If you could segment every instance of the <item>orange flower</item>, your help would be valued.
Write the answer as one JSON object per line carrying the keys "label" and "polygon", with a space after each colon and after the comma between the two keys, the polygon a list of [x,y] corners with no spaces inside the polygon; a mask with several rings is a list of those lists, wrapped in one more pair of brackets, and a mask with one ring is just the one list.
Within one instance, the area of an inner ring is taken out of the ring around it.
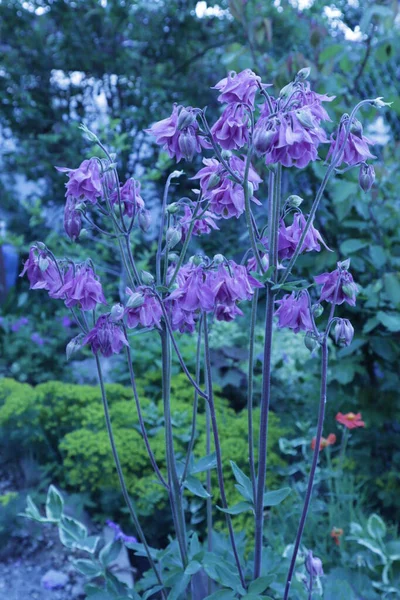
{"label": "orange flower", "polygon": [[[329,434],[327,438],[321,438],[320,445],[320,450],[325,448],[328,446],[333,445],[336,441],[336,435],[332,433],[330,434]],[[311,442],[311,446],[312,450],[315,450],[316,442],[316,437],[314,437]]]}
{"label": "orange flower", "polygon": [[343,529],[335,527],[334,526],[330,534],[334,541],[336,545],[340,546],[340,538],[343,534]]}
{"label": "orange flower", "polygon": [[343,414],[339,412],[336,416],[336,421],[340,423],[349,429],[352,429],[365,426],[365,424],[362,420],[362,415],[359,413],[355,414],[351,412],[346,414]]}

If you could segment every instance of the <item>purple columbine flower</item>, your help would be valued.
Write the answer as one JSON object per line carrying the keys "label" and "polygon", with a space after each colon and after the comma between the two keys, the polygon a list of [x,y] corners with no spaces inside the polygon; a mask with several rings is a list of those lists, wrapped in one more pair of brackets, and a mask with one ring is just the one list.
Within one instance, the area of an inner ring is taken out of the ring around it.
{"label": "purple columbine flower", "polygon": [[171,116],[154,124],[146,131],[156,137],[156,143],[161,146],[166,150],[171,158],[175,157],[178,163],[183,158],[188,161],[191,161],[196,153],[200,153],[202,147],[206,148],[210,147],[209,143],[199,135],[199,129],[195,113],[191,107],[184,108],[175,104]]}
{"label": "purple columbine flower", "polygon": [[167,301],[177,301],[181,310],[189,312],[203,311],[210,312],[214,309],[214,304],[215,296],[209,281],[208,273],[204,271],[202,266],[193,266],[187,273],[184,282],[168,296]]}
{"label": "purple columbine flower", "polygon": [[[123,214],[131,218],[145,208],[145,204],[143,199],[140,195],[140,190],[141,184],[130,177],[120,188],[120,194],[121,206]],[[118,194],[116,189],[110,196],[111,203],[118,206]]]}
{"label": "purple columbine flower", "polygon": [[[237,302],[245,300],[250,300],[254,294],[254,288],[263,288],[263,285],[250,275],[245,266],[236,264],[232,259],[227,264],[221,263],[216,271],[210,277],[210,285],[212,290],[215,295],[215,299],[217,306],[221,306],[230,307]],[[223,310],[219,309],[216,314],[223,314]]]}
{"label": "purple columbine flower", "polygon": [[[219,218],[209,211],[206,211],[200,219],[195,219],[192,234],[195,236],[199,236],[203,234],[209,234],[213,230],[219,230],[219,228],[216,224],[214,220]],[[184,205],[184,215],[179,219],[179,223],[181,227],[183,240],[186,238],[190,225],[193,219],[193,211],[188,205]]]}
{"label": "purple columbine flower", "polygon": [[61,298],[66,296],[65,304],[69,308],[78,305],[84,310],[92,310],[96,308],[97,304],[106,304],[106,300],[102,288],[101,284],[94,272],[92,268],[86,265],[76,267],[75,274],[71,266],[66,274],[64,280],[64,284],[54,297]]}
{"label": "purple columbine flower", "polygon": [[35,332],[31,335],[31,341],[40,346],[42,346],[45,344],[45,340],[41,337],[39,333]]}
{"label": "purple columbine flower", "polygon": [[[279,229],[278,250],[280,259],[291,258],[294,253],[306,224],[306,219],[302,213],[296,213],[294,217],[293,224],[286,228],[282,221]],[[327,246],[318,230],[311,224],[305,237],[302,245],[301,252],[320,251],[321,247],[320,242],[327,250],[331,250]]]}
{"label": "purple columbine flower", "polygon": [[361,188],[364,192],[368,192],[372,187],[375,180],[375,174],[374,167],[365,163],[360,164],[359,179],[359,183]]}
{"label": "purple columbine flower", "polygon": [[[182,333],[193,333],[195,329],[199,316],[199,311],[187,310],[183,308],[181,300],[185,297],[185,292],[181,293],[177,293],[175,299],[170,297],[170,296],[165,299],[165,306],[168,312],[171,323],[172,329],[180,331]],[[196,267],[191,263],[187,263],[180,268],[176,280],[177,288],[173,291],[176,292],[184,290],[186,282],[188,278]],[[167,282],[169,282],[175,270],[175,265],[171,265],[168,270],[167,277]]]}
{"label": "purple columbine flower", "polygon": [[305,566],[308,573],[314,577],[319,577],[324,575],[322,561],[318,557],[314,557],[312,551],[309,551],[305,561]]}
{"label": "purple columbine flower", "polygon": [[93,329],[87,334],[83,340],[82,345],[90,344],[91,348],[94,353],[100,352],[104,357],[110,357],[113,353],[117,354],[120,353],[124,346],[130,346],[122,329],[115,323],[110,320],[110,314],[106,314],[99,317]]}
{"label": "purple columbine flower", "polygon": [[217,100],[222,103],[235,103],[239,102],[247,104],[254,108],[254,100],[261,78],[249,69],[246,69],[236,75],[236,71],[231,71],[226,78],[224,78],[217,83],[212,89],[216,89],[221,92]]}
{"label": "purple columbine flower", "polygon": [[290,295],[286,294],[280,301],[279,299],[276,303],[280,305],[275,314],[278,318],[278,326],[292,328],[295,334],[302,330],[305,331],[312,331],[313,327],[310,312],[308,296],[305,292],[301,292],[298,296],[293,292]]}
{"label": "purple columbine flower", "polygon": [[67,198],[64,210],[64,227],[65,231],[71,240],[74,241],[79,238],[80,233],[82,228],[82,214],[80,210],[76,210],[77,200],[72,196],[67,196]]}
{"label": "purple columbine flower", "polygon": [[91,159],[83,161],[77,169],[73,169],[62,167],[55,167],[60,172],[67,173],[69,180],[66,185],[66,197],[71,196],[79,200],[87,200],[93,204],[96,204],[97,200],[102,197],[102,178],[99,161],[95,158],[91,158]]}
{"label": "purple columbine flower", "polygon": [[30,249],[28,258],[24,265],[22,272],[20,274],[20,278],[26,274],[30,283],[30,289],[44,289],[48,291],[50,296],[53,297],[62,286],[62,280],[59,272],[52,258],[47,253],[45,250],[39,250],[36,246],[32,246]]}
{"label": "purple columbine flower", "polygon": [[317,93],[310,88],[310,84],[307,80],[293,96],[291,101],[291,105],[296,105],[298,108],[306,106],[318,123],[321,121],[326,121],[330,122],[331,120],[326,110],[322,105],[322,102],[332,102],[336,97]]}
{"label": "purple columbine flower", "polygon": [[220,145],[224,149],[229,150],[238,149],[247,144],[249,137],[249,131],[248,126],[249,116],[247,111],[243,104],[236,103],[234,104],[229,104],[220,117],[211,129],[212,136]]}
{"label": "purple columbine flower", "polygon": [[107,520],[106,523],[110,528],[114,530],[115,533],[114,540],[115,541],[121,540],[124,543],[133,543],[131,544],[137,543],[137,539],[133,536],[126,535],[118,524],[110,520]]}
{"label": "purple columbine flower", "polygon": [[28,324],[29,320],[25,317],[21,317],[11,325],[11,331],[15,333],[17,332],[23,327]]}
{"label": "purple columbine flower", "polygon": [[321,295],[319,301],[320,302],[324,300],[331,303],[335,302],[336,306],[345,302],[354,307],[356,303],[356,297],[358,292],[358,288],[354,281],[352,276],[348,270],[342,266],[344,264],[339,262],[337,269],[329,273],[324,273],[313,278],[317,283],[322,285]]}
{"label": "purple columbine flower", "polygon": [[345,115],[339,127],[338,133],[335,140],[333,133],[331,137],[331,146],[327,155],[327,159],[334,154],[337,148],[342,148],[339,156],[336,162],[338,166],[344,162],[351,167],[372,158],[377,158],[369,151],[369,145],[373,142],[363,135],[363,129],[361,123],[355,118],[343,149],[342,147],[346,136],[346,131],[348,123],[348,115]]}
{"label": "purple columbine flower", "polygon": [[337,320],[334,333],[336,344],[344,346],[348,346],[351,344],[354,334],[354,329],[351,323],[348,319],[341,319],[343,318]]}
{"label": "purple columbine flower", "polygon": [[159,302],[150,289],[143,286],[139,286],[136,291],[132,291],[129,287],[126,288],[126,292],[129,296],[125,313],[127,316],[127,324],[128,328],[135,328],[139,324],[147,328],[151,328],[155,327],[160,328],[160,323],[162,316],[162,309]]}

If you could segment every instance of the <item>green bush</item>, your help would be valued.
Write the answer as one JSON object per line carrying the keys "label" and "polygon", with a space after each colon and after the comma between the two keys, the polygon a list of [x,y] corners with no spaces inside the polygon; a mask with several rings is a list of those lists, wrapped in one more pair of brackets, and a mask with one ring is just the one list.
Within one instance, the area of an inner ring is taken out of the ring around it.
{"label": "green bush", "polygon": [[[103,512],[110,516],[118,511],[122,504],[119,486],[106,430],[100,392],[96,387],[72,385],[53,381],[33,387],[4,378],[0,383],[0,426],[6,434],[2,439],[12,438],[10,448],[18,445],[22,437],[23,443],[20,453],[29,449],[39,463],[48,469],[56,483],[72,492],[90,493]],[[128,488],[140,514],[157,537],[162,529],[160,521],[165,521],[165,534],[169,527],[167,498],[164,490],[157,482],[149,461],[139,428],[136,409],[131,390],[119,385],[106,385],[114,434]],[[246,473],[248,469],[247,428],[247,414],[244,410],[236,414],[217,390],[215,399],[225,473],[227,493],[230,505],[239,500],[228,459],[235,461]],[[165,448],[163,424],[163,408],[160,396],[160,373],[151,371],[137,385],[152,449],[160,469],[165,473]],[[185,460],[192,416],[193,391],[185,376],[181,374],[173,377],[171,388],[172,417],[174,426],[175,447],[178,460]],[[270,418],[268,487],[275,488],[278,484],[278,477],[273,470],[283,463],[276,452],[279,437],[284,433],[273,413]],[[194,449],[195,459],[206,455],[206,418],[204,402],[200,402],[197,421],[197,436]],[[188,508],[197,524],[205,517],[204,502],[185,491]],[[213,504],[219,504],[216,473],[212,472]],[[242,528],[251,522],[246,514],[235,517],[235,524]],[[217,518],[223,524],[223,516],[218,513]],[[255,409],[256,428],[259,412]]]}

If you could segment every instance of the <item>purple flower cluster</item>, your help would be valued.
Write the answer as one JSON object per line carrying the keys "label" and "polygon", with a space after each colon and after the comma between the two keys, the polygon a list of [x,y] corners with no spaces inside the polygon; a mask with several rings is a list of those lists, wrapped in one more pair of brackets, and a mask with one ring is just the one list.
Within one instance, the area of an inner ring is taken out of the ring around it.
{"label": "purple flower cluster", "polygon": [[297,295],[293,291],[291,294],[287,294],[280,300],[276,302],[279,306],[275,314],[278,318],[278,326],[292,328],[295,334],[302,330],[305,331],[312,331],[313,328],[310,311],[308,296],[304,291]]}
{"label": "purple flower cluster", "polygon": [[218,101],[222,103],[244,103],[254,108],[255,95],[262,79],[249,69],[247,69],[237,74],[232,70],[228,75],[228,77],[222,79],[213,87],[222,93],[218,96]]}
{"label": "purple flower cluster", "polygon": [[28,258],[24,264],[23,270],[20,274],[21,277],[26,274],[30,283],[30,289],[44,289],[48,291],[50,296],[51,297],[55,298],[62,285],[62,279],[56,265],[45,250],[39,250],[36,246],[32,246],[30,249]]}
{"label": "purple flower cluster", "polygon": [[120,353],[124,346],[130,346],[123,331],[116,323],[112,321],[110,314],[104,314],[98,318],[95,325],[83,339],[83,345],[90,344],[93,353],[100,352],[103,356],[108,357],[115,353],[116,354]]}
{"label": "purple flower cluster", "polygon": [[139,324],[147,328],[160,327],[160,323],[162,315],[162,309],[159,302],[150,289],[140,285],[134,293],[128,286],[126,290],[128,297],[127,307],[125,312],[127,316],[127,324],[128,328],[136,328]]}
{"label": "purple flower cluster", "polygon": [[[281,222],[278,235],[278,254],[280,259],[290,258],[293,256],[305,227],[306,223],[306,219],[302,213],[296,213],[292,225],[286,227],[282,220]],[[311,224],[304,239],[301,250],[301,252],[320,251],[321,249],[321,244],[328,250],[329,250],[318,230]]]}
{"label": "purple flower cluster", "polygon": [[228,150],[239,149],[249,142],[249,130],[248,126],[249,116],[248,112],[243,104],[235,103],[228,105],[221,116],[211,129],[212,136],[220,145],[224,149]]}
{"label": "purple flower cluster", "polygon": [[76,200],[88,201],[93,204],[96,204],[98,199],[102,197],[103,193],[102,186],[102,178],[99,160],[95,158],[83,161],[77,169],[72,169],[64,167],[55,167],[60,172],[67,173],[69,180],[66,185],[66,197],[72,196]]}
{"label": "purple flower cluster", "polygon": [[355,306],[356,302],[356,297],[358,293],[358,288],[353,279],[352,275],[347,269],[343,267],[342,263],[338,263],[338,268],[330,273],[324,273],[313,278],[317,284],[323,285],[319,301],[325,301],[339,305],[346,302],[351,306]]}
{"label": "purple flower cluster", "polygon": [[[130,177],[120,188],[120,192],[119,197],[121,202],[123,214],[131,218],[133,217],[145,208],[145,204],[143,199],[140,194],[141,183]],[[112,205],[118,205],[118,191],[114,190],[110,195],[110,201]]]}
{"label": "purple flower cluster", "polygon": [[336,152],[340,152],[336,162],[339,165],[343,163],[353,166],[366,161],[367,159],[376,158],[369,150],[369,145],[373,143],[367,137],[363,135],[363,128],[361,123],[355,118],[353,122],[346,140],[346,132],[348,125],[348,115],[346,115],[340,125],[337,137],[331,136],[332,143],[328,154],[328,158]]}
{"label": "purple flower cluster", "polygon": [[[205,234],[209,234],[213,230],[219,230],[219,228],[214,221],[219,218],[209,211],[205,211],[200,218],[195,219],[193,228],[192,235],[199,236]],[[182,239],[185,239],[189,229],[190,225],[193,220],[193,216],[194,212],[188,205],[184,205],[184,215],[179,219],[179,223],[181,227],[182,233]]]}

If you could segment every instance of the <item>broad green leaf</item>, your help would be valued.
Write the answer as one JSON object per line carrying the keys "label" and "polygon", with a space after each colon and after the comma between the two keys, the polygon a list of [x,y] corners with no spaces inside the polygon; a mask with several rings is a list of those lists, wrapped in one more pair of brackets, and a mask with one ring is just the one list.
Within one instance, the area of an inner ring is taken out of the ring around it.
{"label": "broad green leaf", "polygon": [[74,519],[70,517],[63,516],[59,525],[59,536],[61,541],[66,547],[71,548],[77,548],[86,541],[87,535],[87,530],[85,526],[81,523]]}
{"label": "broad green leaf", "polygon": [[273,491],[264,493],[263,504],[264,507],[275,506],[279,504],[288,497],[292,490],[288,487],[285,487],[278,490]]}
{"label": "broad green leaf", "polygon": [[212,453],[198,460],[195,464],[191,470],[191,473],[194,474],[203,472],[207,471],[216,467],[216,456],[215,452]]}
{"label": "broad green leaf", "polygon": [[391,561],[396,561],[400,560],[400,540],[395,540],[388,542],[386,545],[386,550],[387,554]]}
{"label": "broad green leaf", "polygon": [[190,476],[189,474],[184,482],[184,486],[191,492],[195,495],[203,498],[207,498],[211,496],[210,495],[205,489],[199,480],[191,475]]}
{"label": "broad green leaf", "polygon": [[163,589],[163,586],[158,585],[153,587],[152,588],[147,590],[143,595],[143,600],[147,600],[150,598],[159,591]]}
{"label": "broad green leaf", "polygon": [[400,279],[398,275],[394,273],[387,273],[383,276],[384,288],[385,292],[390,301],[395,305],[400,304]]}
{"label": "broad green leaf", "polygon": [[[230,461],[231,466],[236,480],[239,485],[245,492],[245,497],[249,500],[253,500],[253,493],[251,481],[236,464],[234,461]],[[241,493],[243,492],[237,487]]]}
{"label": "broad green leaf", "polygon": [[377,315],[376,315],[378,319],[388,330],[392,332],[396,332],[400,331],[400,314],[394,312],[390,313],[381,311],[378,311]]}
{"label": "broad green leaf", "polygon": [[73,566],[81,573],[86,576],[90,578],[94,578],[100,576],[103,572],[102,568],[97,564],[90,560],[84,559],[78,559],[73,561]]}
{"label": "broad green leaf", "polygon": [[380,269],[384,266],[387,260],[387,255],[384,249],[380,246],[376,245],[373,245],[369,247],[369,254],[372,262],[375,267],[375,268]]}
{"label": "broad green leaf", "polygon": [[367,522],[367,530],[371,537],[375,539],[381,540],[386,534],[387,529],[385,524],[381,517],[374,513],[369,518]]}
{"label": "broad green leaf", "polygon": [[33,501],[30,495],[28,495],[27,498],[27,505],[25,511],[25,513],[21,513],[20,516],[23,516],[32,520],[34,520],[40,522],[45,522],[48,520],[41,516],[41,515],[36,505]]}
{"label": "broad green leaf", "polygon": [[185,570],[185,574],[188,575],[193,575],[199,571],[202,567],[201,563],[195,560],[191,560],[193,561],[190,561]]}
{"label": "broad green leaf", "polygon": [[253,510],[253,504],[249,502],[245,501],[238,503],[232,507],[230,509],[229,507],[225,509],[218,506],[216,508],[222,512],[232,515],[236,515],[240,514],[249,510]]}
{"label": "broad green leaf", "polygon": [[232,591],[231,589],[229,590],[220,590],[206,597],[205,600],[232,600]]}
{"label": "broad green leaf", "polygon": [[276,578],[274,575],[267,575],[269,576],[260,577],[252,582],[249,586],[248,590],[249,592],[258,594],[264,592],[271,584]]}
{"label": "broad green leaf", "polygon": [[319,54],[319,58],[320,64],[324,63],[328,60],[336,57],[344,52],[344,46],[341,44],[330,44]]}
{"label": "broad green leaf", "polygon": [[90,553],[93,554],[96,552],[97,546],[100,540],[100,536],[90,536],[79,542],[76,547],[82,550]]}
{"label": "broad green leaf", "polygon": [[111,563],[116,560],[119,555],[121,551],[122,545],[121,541],[117,540],[105,545],[101,550],[99,554],[99,559],[102,565],[106,567]]}
{"label": "broad green leaf", "polygon": [[198,538],[198,535],[195,531],[192,536],[190,540],[189,549],[189,555],[192,559],[198,554],[202,551],[201,545]]}
{"label": "broad green leaf", "polygon": [[357,543],[365,547],[375,554],[376,554],[380,557],[383,564],[387,564],[387,559],[381,548],[372,540],[365,539],[361,538],[359,538],[358,540],[357,538]]}
{"label": "broad green leaf", "polygon": [[53,522],[57,522],[61,519],[63,512],[64,502],[62,497],[59,491],[52,485],[50,485],[47,496],[46,503],[46,518]]}
{"label": "broad green leaf", "polygon": [[185,573],[182,573],[180,579],[175,584],[170,591],[168,595],[168,600],[178,600],[185,591],[191,580],[191,576]]}
{"label": "broad green leaf", "polygon": [[340,250],[342,254],[342,255],[346,256],[368,246],[368,242],[366,241],[361,240],[357,239],[348,239],[343,242],[340,246]]}
{"label": "broad green leaf", "polygon": [[370,318],[369,318],[364,325],[363,329],[363,333],[368,333],[373,330],[373,329],[379,325],[379,321],[375,316]]}

